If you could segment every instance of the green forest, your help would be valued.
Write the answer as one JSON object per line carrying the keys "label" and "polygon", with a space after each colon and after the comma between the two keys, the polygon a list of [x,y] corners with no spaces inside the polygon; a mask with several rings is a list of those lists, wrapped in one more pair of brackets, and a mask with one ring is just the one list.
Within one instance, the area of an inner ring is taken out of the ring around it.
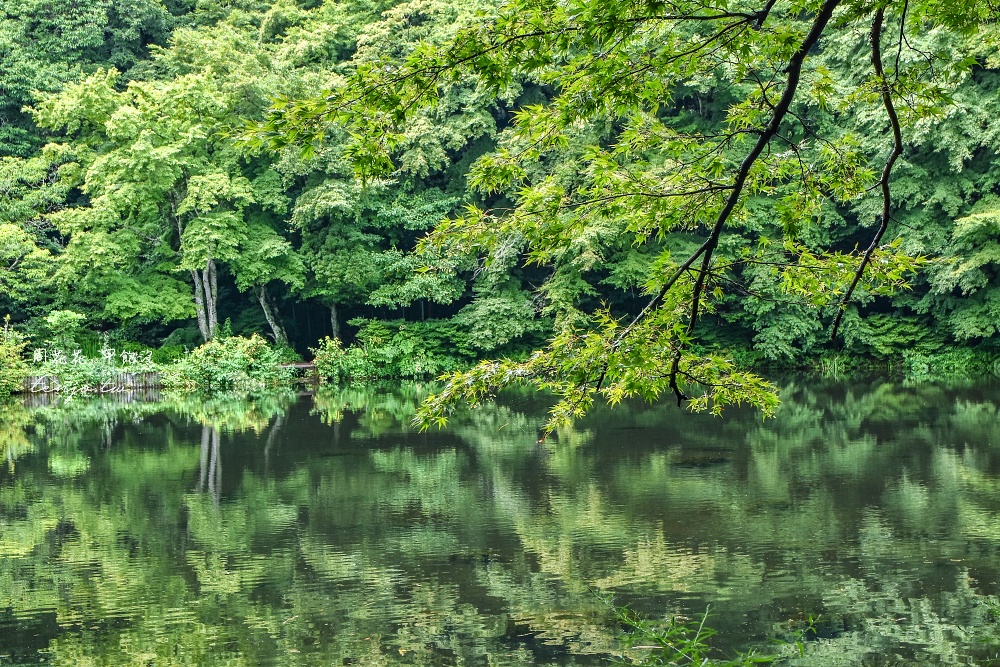
{"label": "green forest", "polygon": [[699,411],[745,402],[773,412],[777,392],[761,375],[769,368],[876,368],[913,375],[990,370],[1000,349],[1000,9],[984,0],[675,0],[503,0],[122,0],[0,0],[0,317],[0,386],[16,391],[27,374],[60,373],[101,363],[163,372],[177,386],[280,381],[279,362],[314,359],[328,379],[450,378],[416,417],[425,424],[442,423],[456,403],[482,401],[510,384],[534,385],[557,396],[549,428],[583,414],[594,402],[669,396]]}

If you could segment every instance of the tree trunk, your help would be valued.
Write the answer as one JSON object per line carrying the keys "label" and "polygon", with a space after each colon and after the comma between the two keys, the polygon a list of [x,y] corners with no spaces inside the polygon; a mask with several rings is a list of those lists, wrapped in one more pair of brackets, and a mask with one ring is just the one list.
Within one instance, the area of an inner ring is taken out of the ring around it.
{"label": "tree trunk", "polygon": [[190,271],[194,284],[194,297],[197,317],[199,330],[204,341],[207,342],[212,338],[208,326],[208,322],[205,308],[203,284],[199,272],[195,270]]}
{"label": "tree trunk", "polygon": [[212,327],[213,338],[217,333],[218,327],[218,320],[217,297],[218,292],[217,285],[217,273],[215,261],[210,259],[208,263],[210,270],[212,307],[210,311],[210,323]]}
{"label": "tree trunk", "polygon": [[207,326],[209,335],[208,339],[214,339],[217,334],[218,330],[217,293],[217,277],[216,266],[213,259],[209,259],[203,272],[202,282],[205,299],[205,308],[207,319]]}
{"label": "tree trunk", "polygon": [[338,312],[336,304],[330,303],[330,319],[332,331],[332,338],[336,339],[340,339],[340,332]]}
{"label": "tree trunk", "polygon": [[260,285],[256,290],[258,298],[266,319],[272,330],[275,341],[277,345],[288,346],[288,338],[265,285]]}

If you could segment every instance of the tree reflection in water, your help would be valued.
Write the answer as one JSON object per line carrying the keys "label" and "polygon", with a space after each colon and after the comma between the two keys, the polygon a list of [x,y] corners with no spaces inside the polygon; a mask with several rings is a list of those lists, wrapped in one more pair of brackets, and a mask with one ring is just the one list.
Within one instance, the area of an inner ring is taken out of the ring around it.
{"label": "tree reflection in water", "polygon": [[992,387],[801,382],[786,382],[779,417],[766,422],[747,412],[720,419],[688,415],[669,406],[626,405],[614,412],[600,412],[540,445],[536,431],[547,405],[531,395],[507,395],[502,402],[455,416],[449,431],[418,433],[408,424],[427,386],[356,387],[296,400],[293,395],[125,402],[108,399],[5,408],[0,423],[0,648],[1,661],[104,664],[602,664],[621,647],[620,627],[596,590],[649,614],[697,616],[711,603],[723,652],[778,636],[804,638],[804,656],[789,651],[784,665],[990,664],[1000,637],[992,613],[1000,587],[998,403]]}
{"label": "tree reflection in water", "polygon": [[207,489],[217,508],[220,503],[222,471],[219,441],[219,431],[212,425],[203,425],[201,439],[200,477],[197,490],[200,494],[206,487],[207,480]]}

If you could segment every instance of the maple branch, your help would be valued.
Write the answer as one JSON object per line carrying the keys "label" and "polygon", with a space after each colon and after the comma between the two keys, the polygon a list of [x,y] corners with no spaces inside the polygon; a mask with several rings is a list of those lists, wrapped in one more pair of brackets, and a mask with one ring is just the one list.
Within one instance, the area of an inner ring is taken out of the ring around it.
{"label": "maple branch", "polygon": [[[809,52],[820,38],[840,0],[827,0],[820,9],[808,33],[796,52],[790,59],[785,70],[788,76],[781,96],[774,108],[770,120],[753,147],[740,164],[728,199],[720,212],[707,240],[686,262],[688,268],[700,255],[702,260],[700,269],[693,288],[687,332],[689,336],[693,333],[699,313],[703,288],[710,271],[711,260],[725,225],[735,209],[753,166],[777,132],[788,111],[796,93],[801,76],[802,67]],[[681,355],[685,345],[683,340],[673,358],[669,379],[671,388],[680,404],[688,398],[680,389],[677,383]],[[658,296],[660,300],[667,294],[665,289]]]}
{"label": "maple branch", "polygon": [[881,49],[881,35],[884,21],[885,7],[881,6],[875,13],[870,34],[872,64],[880,83],[880,89],[883,105],[887,113],[893,134],[893,148],[884,165],[878,185],[881,189],[883,205],[879,228],[866,251],[849,287],[840,302],[838,311],[832,327],[831,340],[836,338],[846,307],[853,295],[869,263],[874,252],[887,229],[890,220],[891,196],[889,181],[894,164],[903,152],[902,133],[900,123],[891,95],[891,89],[883,68]]}

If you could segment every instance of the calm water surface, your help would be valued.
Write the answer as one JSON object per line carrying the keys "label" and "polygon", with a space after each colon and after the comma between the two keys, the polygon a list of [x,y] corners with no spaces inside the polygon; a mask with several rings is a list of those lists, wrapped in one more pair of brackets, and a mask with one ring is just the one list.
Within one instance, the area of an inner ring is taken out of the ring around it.
{"label": "calm water surface", "polygon": [[787,382],[778,418],[764,422],[751,412],[732,412],[722,419],[691,415],[670,406],[626,406],[614,412],[602,410],[542,445],[536,442],[546,403],[519,395],[457,417],[447,431],[420,434],[407,424],[424,389],[418,386],[337,391],[315,397],[276,396],[263,400],[84,401],[1,408],[0,428],[0,665],[603,665],[621,650],[621,631],[603,596],[657,618],[711,612],[720,656],[762,643],[789,665],[999,665],[1000,631],[995,615],[1000,588],[1000,388],[813,381]]}

